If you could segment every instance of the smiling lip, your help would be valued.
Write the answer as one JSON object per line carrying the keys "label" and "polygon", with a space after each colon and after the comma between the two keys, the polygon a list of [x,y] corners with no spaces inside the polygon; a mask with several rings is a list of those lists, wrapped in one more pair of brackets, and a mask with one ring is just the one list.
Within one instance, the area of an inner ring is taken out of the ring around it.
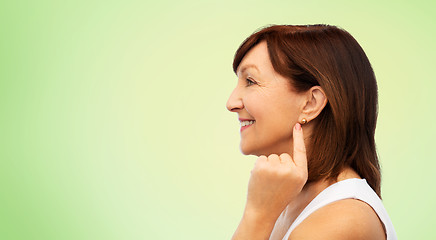
{"label": "smiling lip", "polygon": [[[240,132],[241,132],[254,124],[254,123],[249,125],[243,126],[240,128]],[[256,120],[250,119],[239,118],[239,120],[240,122],[245,121],[254,121]]]}
{"label": "smiling lip", "polygon": [[241,132],[247,128],[253,125],[254,124],[249,124],[251,125],[244,126],[240,128],[240,132]]}
{"label": "smiling lip", "polygon": [[254,121],[254,119],[248,119],[242,118],[238,118],[239,121]]}

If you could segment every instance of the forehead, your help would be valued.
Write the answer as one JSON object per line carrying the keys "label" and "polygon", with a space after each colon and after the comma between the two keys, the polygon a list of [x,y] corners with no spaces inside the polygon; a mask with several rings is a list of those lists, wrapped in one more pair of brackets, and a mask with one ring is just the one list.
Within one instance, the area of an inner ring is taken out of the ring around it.
{"label": "forehead", "polygon": [[254,69],[259,72],[268,71],[272,70],[273,68],[270,60],[266,41],[262,41],[249,50],[242,60],[238,67],[237,72],[238,75],[248,69]]}

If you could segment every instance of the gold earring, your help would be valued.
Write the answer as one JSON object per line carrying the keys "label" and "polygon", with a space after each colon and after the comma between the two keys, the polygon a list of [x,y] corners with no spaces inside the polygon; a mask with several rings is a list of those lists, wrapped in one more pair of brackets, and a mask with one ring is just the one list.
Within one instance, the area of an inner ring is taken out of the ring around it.
{"label": "gold earring", "polygon": [[303,125],[307,123],[307,121],[304,117],[301,122],[302,126]]}

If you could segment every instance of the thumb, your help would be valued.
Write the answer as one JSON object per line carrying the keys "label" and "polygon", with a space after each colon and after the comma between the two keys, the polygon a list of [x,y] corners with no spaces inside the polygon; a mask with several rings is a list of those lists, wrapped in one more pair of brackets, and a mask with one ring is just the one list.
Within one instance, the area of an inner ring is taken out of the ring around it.
{"label": "thumb", "polygon": [[293,129],[293,159],[294,161],[296,166],[301,167],[307,169],[307,158],[306,151],[303,134],[303,130],[300,124],[298,123],[297,122]]}

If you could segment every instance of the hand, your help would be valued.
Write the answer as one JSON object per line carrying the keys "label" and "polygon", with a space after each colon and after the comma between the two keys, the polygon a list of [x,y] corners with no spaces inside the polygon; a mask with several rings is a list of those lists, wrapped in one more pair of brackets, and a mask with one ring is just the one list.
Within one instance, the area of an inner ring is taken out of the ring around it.
{"label": "hand", "polygon": [[248,186],[248,193],[245,214],[253,215],[265,221],[275,221],[288,204],[300,193],[308,178],[307,159],[301,124],[297,123],[293,129],[293,159],[288,153],[284,153],[279,156],[276,154],[272,154],[267,157],[263,156],[259,156],[252,171]]}

